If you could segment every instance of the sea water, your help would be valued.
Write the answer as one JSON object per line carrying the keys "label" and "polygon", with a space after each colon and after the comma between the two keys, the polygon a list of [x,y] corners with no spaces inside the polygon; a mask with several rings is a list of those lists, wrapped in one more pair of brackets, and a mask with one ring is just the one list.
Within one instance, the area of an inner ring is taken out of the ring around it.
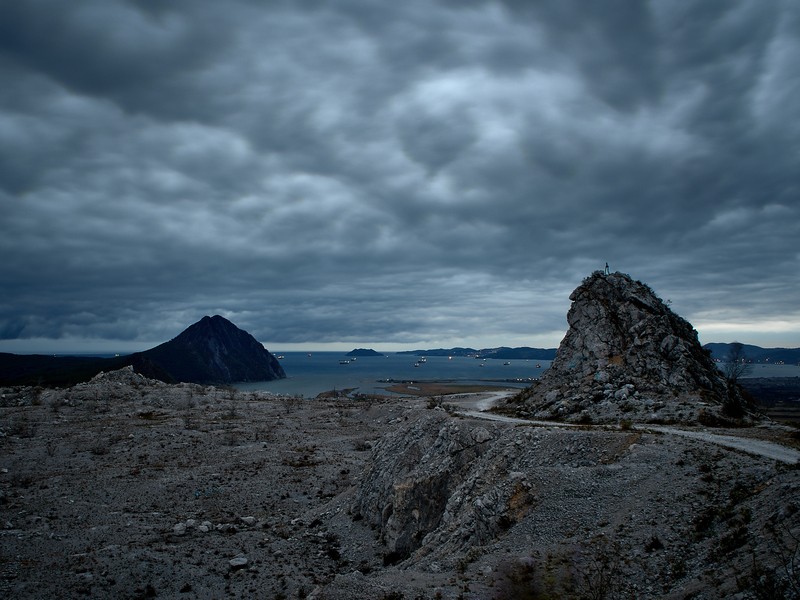
{"label": "sea water", "polygon": [[[387,394],[386,388],[394,381],[443,381],[461,384],[480,384],[519,388],[527,387],[549,367],[551,361],[519,359],[515,360],[481,359],[467,357],[427,356],[424,362],[420,362],[420,357],[408,354],[387,354],[383,356],[358,357],[354,359],[338,352],[273,352],[277,356],[283,356],[280,362],[287,375],[286,379],[263,382],[252,382],[236,384],[237,389],[248,390],[263,390],[278,394],[313,397],[322,392],[332,390],[355,389],[355,393],[374,394]],[[349,360],[347,364],[340,363]]]}
{"label": "sea water", "polygon": [[[355,389],[355,393],[374,394],[385,394],[392,381],[416,382],[441,381],[463,384],[480,384],[514,388],[524,388],[540,377],[552,361],[519,359],[515,360],[481,359],[467,357],[427,356],[425,361],[416,366],[420,357],[408,354],[388,354],[381,356],[352,358],[338,352],[273,352],[278,356],[284,356],[280,361],[288,378],[274,381],[240,383],[235,386],[243,390],[265,390],[276,394],[313,397],[322,392],[333,390]],[[742,377],[800,377],[800,366],[793,365],[753,364],[751,370]],[[348,365],[339,363],[350,359]]]}

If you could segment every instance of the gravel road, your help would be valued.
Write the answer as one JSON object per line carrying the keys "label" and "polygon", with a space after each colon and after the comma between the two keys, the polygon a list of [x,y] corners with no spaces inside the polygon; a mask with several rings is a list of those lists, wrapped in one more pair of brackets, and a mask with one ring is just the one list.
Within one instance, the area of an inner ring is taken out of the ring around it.
{"label": "gravel road", "polygon": [[669,427],[649,425],[642,425],[635,428],[641,430],[653,431],[695,439],[774,460],[788,464],[800,464],[800,451],[772,442],[764,440],[737,437],[712,433],[707,431],[699,431],[680,429]]}
{"label": "gravel road", "polygon": [[[653,432],[690,438],[774,460],[791,465],[800,464],[800,451],[771,441],[713,433],[706,430],[691,430],[664,426],[643,424],[633,426],[636,430]],[[508,390],[486,394],[477,394],[459,399],[457,406],[464,408],[458,413],[465,416],[499,422],[533,426],[564,427],[575,427],[575,424],[522,419],[486,412],[499,401],[514,394],[514,391]]]}

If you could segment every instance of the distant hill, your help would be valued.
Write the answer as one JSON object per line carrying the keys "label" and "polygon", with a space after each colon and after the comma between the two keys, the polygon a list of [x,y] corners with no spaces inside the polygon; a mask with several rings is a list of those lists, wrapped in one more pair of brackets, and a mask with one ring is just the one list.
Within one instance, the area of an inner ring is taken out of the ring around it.
{"label": "distant hill", "polygon": [[146,351],[113,358],[0,354],[0,385],[69,385],[87,380],[101,371],[115,370],[130,365],[138,372],[148,377],[170,383],[187,382],[210,384],[221,384],[245,381],[267,381],[286,377],[285,372],[275,357],[270,353],[251,335],[219,315],[212,317],[206,316],[173,339]]}
{"label": "distant hill", "polygon": [[494,349],[485,349],[480,351],[481,357],[503,359],[522,359],[545,360],[555,360],[557,349],[554,348],[548,349],[525,347],[512,348],[508,347],[501,347]]}
{"label": "distant hill", "polygon": [[503,360],[514,359],[553,360],[556,355],[556,348],[547,349],[526,347],[519,347],[515,348],[505,347],[481,349],[454,347],[456,348],[444,349],[414,350],[398,352],[398,354],[409,354],[419,356],[478,356],[484,358],[505,359]]}
{"label": "distant hill", "polygon": [[398,354],[407,354],[419,356],[471,356],[480,352],[473,348],[454,347],[456,348],[444,349],[440,348],[438,349],[420,350],[402,351],[396,353]]}
{"label": "distant hill", "polygon": [[214,318],[206,316],[172,340],[140,354],[168,373],[174,380],[199,383],[228,383],[246,381],[266,381],[285,378],[285,372],[275,357],[270,353],[251,335],[217,314]]}
{"label": "distant hill", "polygon": [[358,348],[347,353],[346,356],[355,357],[371,357],[369,356],[380,357],[385,356],[385,355],[372,349]]}
{"label": "distant hill", "polygon": [[[778,364],[782,362],[786,364],[792,364],[796,365],[800,363],[800,348],[791,349],[785,348],[764,348],[753,345],[743,344],[742,349],[746,359],[755,363],[761,363]],[[713,358],[724,362],[729,355],[732,344],[728,343],[708,343],[703,346],[703,348],[710,351]]]}

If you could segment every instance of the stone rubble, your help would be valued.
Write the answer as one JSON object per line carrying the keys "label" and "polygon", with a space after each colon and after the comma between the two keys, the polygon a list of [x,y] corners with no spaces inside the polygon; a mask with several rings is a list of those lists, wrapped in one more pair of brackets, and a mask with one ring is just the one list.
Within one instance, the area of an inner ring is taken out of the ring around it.
{"label": "stone rubble", "polygon": [[[753,557],[770,573],[782,573],[774,558],[774,530],[800,536],[800,470],[694,439],[632,429],[527,425],[460,417],[454,412],[427,409],[427,399],[386,399],[304,401],[205,387],[143,381],[124,373],[108,373],[87,384],[59,390],[5,389],[0,414],[0,550],[0,596],[19,598],[91,596],[96,598],[275,597],[344,600],[391,597],[459,599],[515,598],[523,595],[513,581],[546,586],[555,577],[576,587],[599,552],[622,558],[612,575],[638,598],[714,598],[752,590]],[[790,430],[763,426],[725,433],[769,436],[790,443]]]}

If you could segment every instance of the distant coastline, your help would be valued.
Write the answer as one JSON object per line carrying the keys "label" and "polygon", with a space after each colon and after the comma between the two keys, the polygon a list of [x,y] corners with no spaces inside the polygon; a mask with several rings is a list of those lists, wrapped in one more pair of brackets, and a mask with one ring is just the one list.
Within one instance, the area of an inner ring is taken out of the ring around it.
{"label": "distant coastline", "polygon": [[401,351],[396,354],[408,354],[418,356],[452,356],[508,360],[513,359],[552,360],[556,357],[557,348],[549,348],[515,347],[517,348],[504,347],[477,349],[466,347],[455,347],[447,349],[440,348],[436,349]]}

